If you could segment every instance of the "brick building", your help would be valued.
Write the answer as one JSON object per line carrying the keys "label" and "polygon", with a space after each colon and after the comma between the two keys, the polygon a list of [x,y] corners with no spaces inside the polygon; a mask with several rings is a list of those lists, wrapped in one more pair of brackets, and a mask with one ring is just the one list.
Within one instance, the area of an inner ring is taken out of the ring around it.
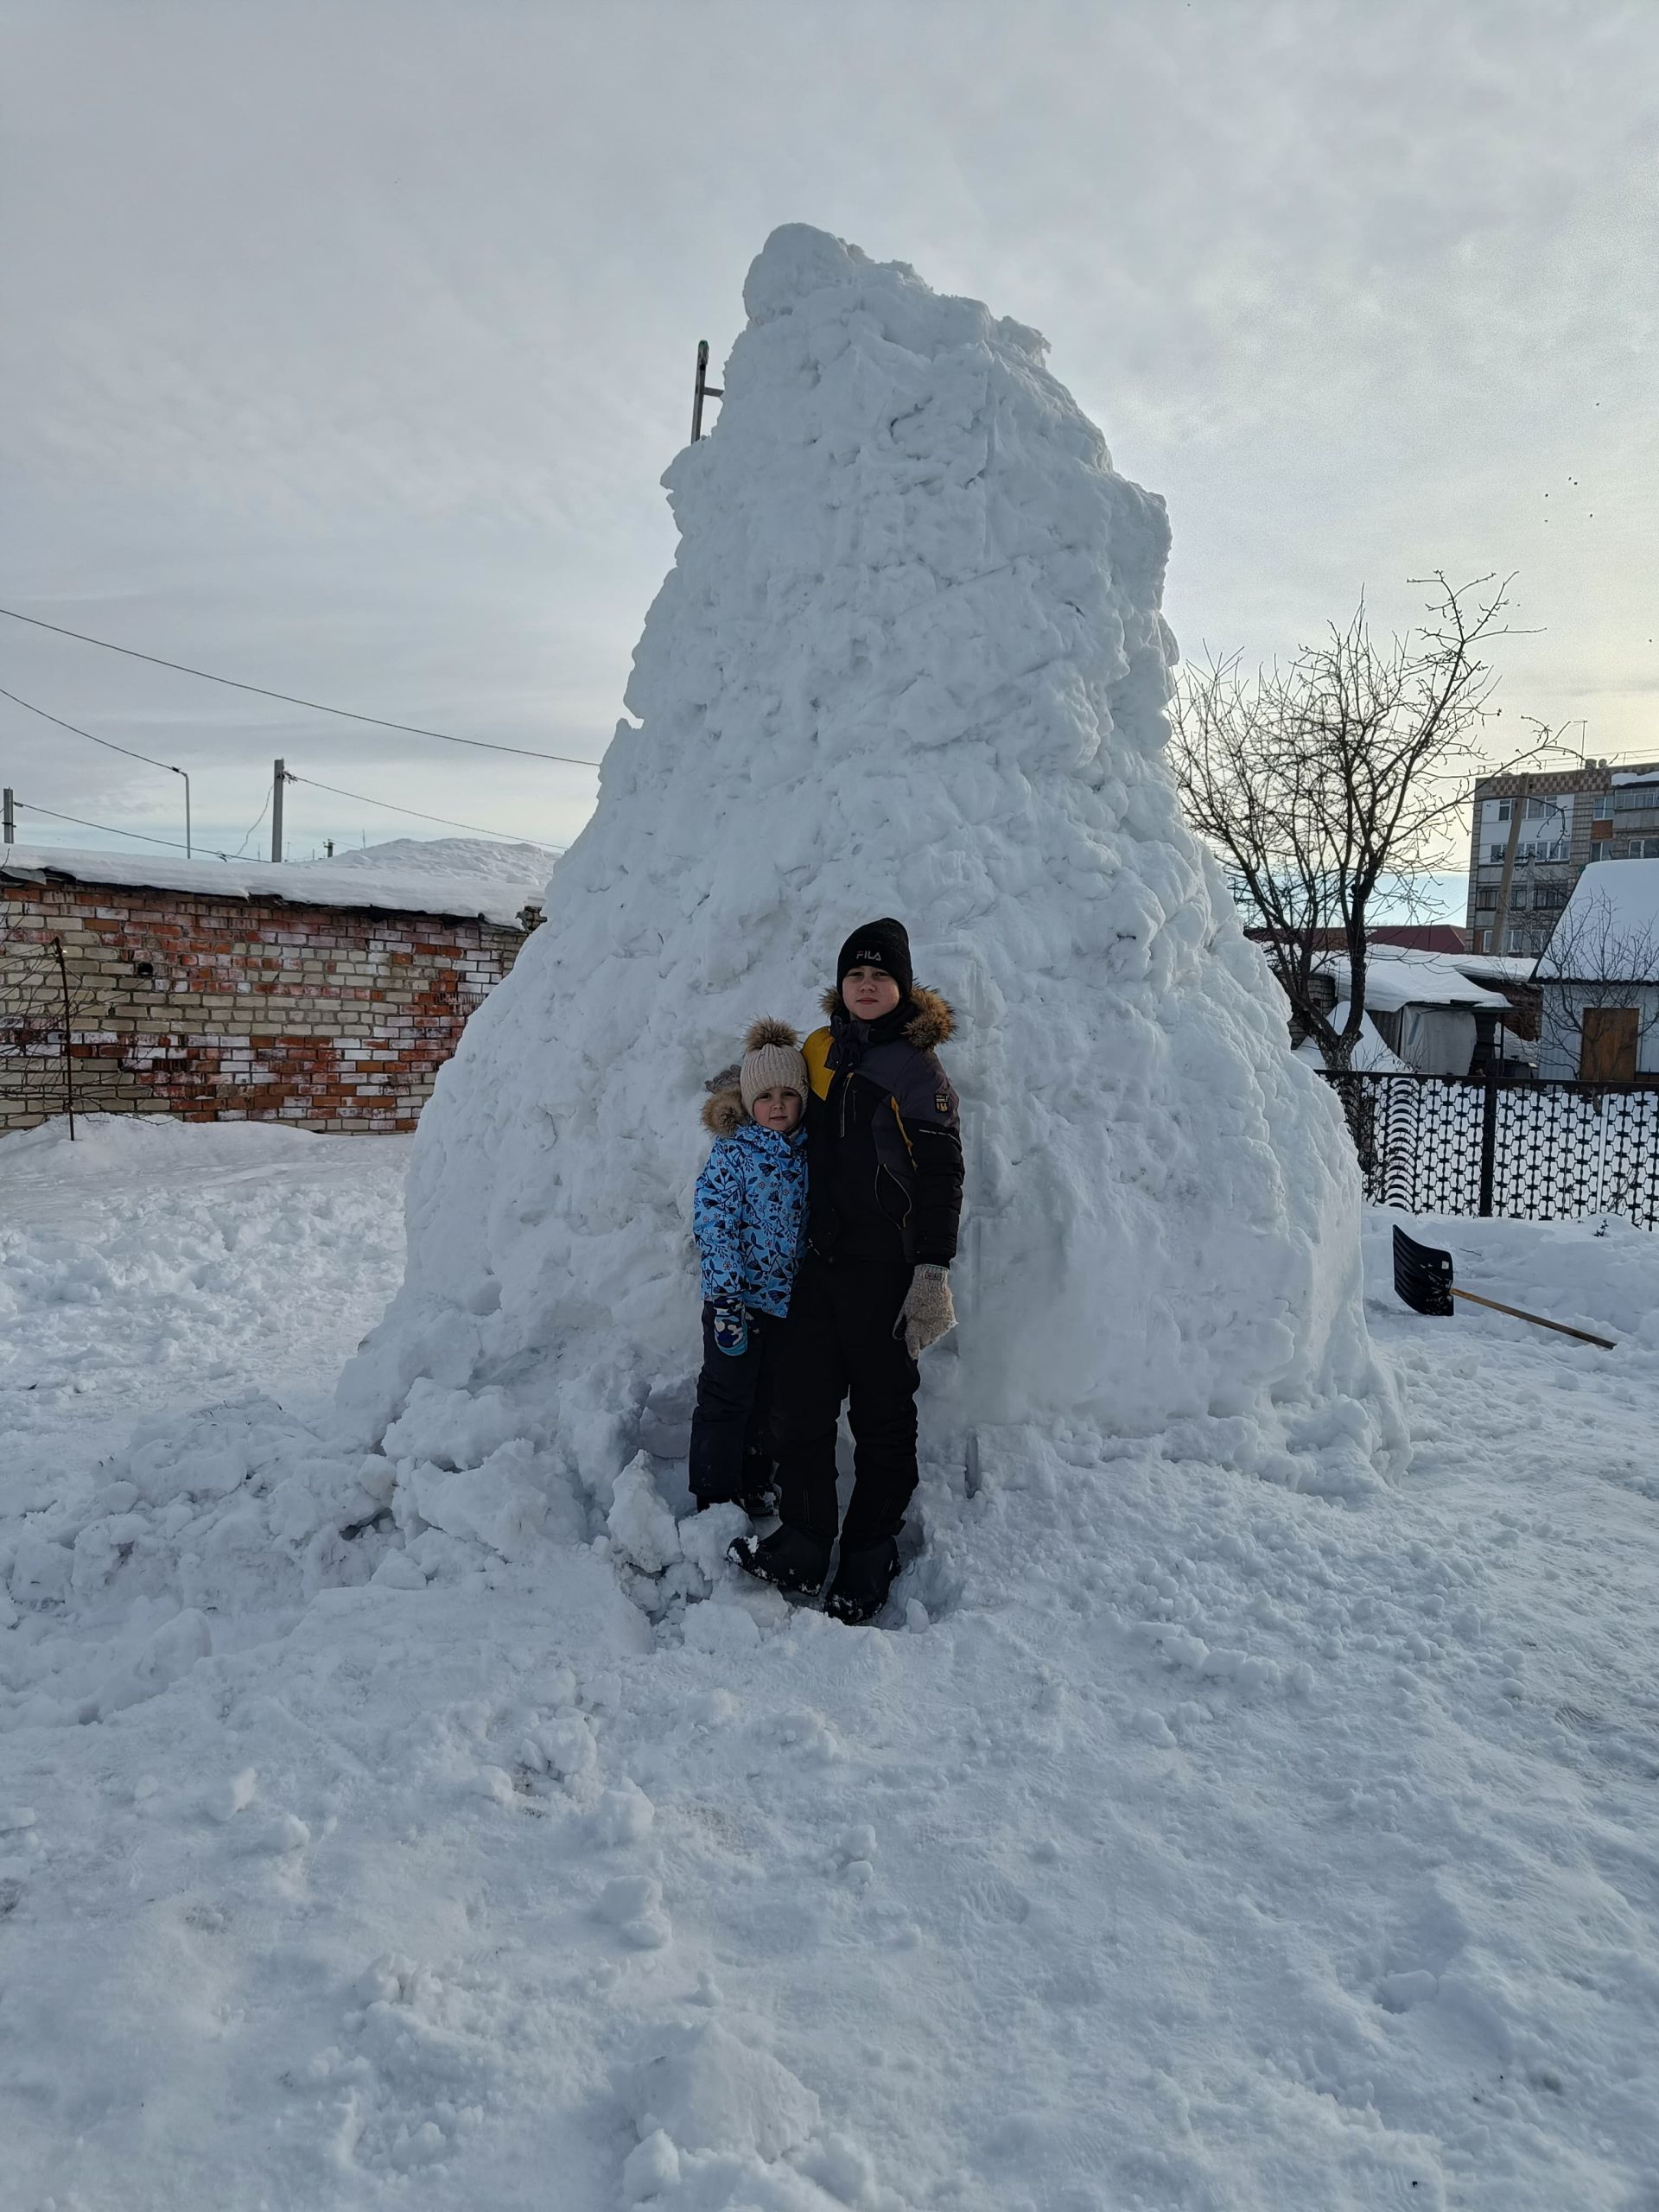
{"label": "brick building", "polygon": [[65,1033],[77,1110],[168,1114],[192,1120],[277,1120],[312,1130],[386,1132],[412,1129],[441,1065],[454,1052],[467,1016],[508,971],[538,910],[525,883],[380,875],[345,864],[137,863],[120,855],[13,848],[0,853],[0,1131],[31,1126],[65,1109]]}
{"label": "brick building", "polygon": [[[1466,925],[1471,948],[1477,952],[1536,956],[1542,950],[1586,867],[1593,862],[1659,856],[1659,765],[1587,762],[1567,770],[1484,777],[1475,784]],[[1500,921],[1498,911],[1505,861],[1514,845],[1508,909]]]}

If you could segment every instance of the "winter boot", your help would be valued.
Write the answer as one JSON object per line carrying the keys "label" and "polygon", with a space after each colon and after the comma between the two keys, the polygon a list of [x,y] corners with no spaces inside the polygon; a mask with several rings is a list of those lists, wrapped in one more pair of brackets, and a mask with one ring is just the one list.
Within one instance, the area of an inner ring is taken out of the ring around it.
{"label": "winter boot", "polygon": [[784,1592],[816,1597],[823,1584],[831,1549],[830,1543],[782,1524],[766,1538],[743,1537],[734,1541],[726,1556],[745,1572]]}
{"label": "winter boot", "polygon": [[774,1463],[766,1454],[746,1454],[741,1464],[739,1491],[736,1502],[752,1520],[759,1521],[775,1512]]}
{"label": "winter boot", "polygon": [[896,1541],[889,1538],[867,1549],[849,1552],[843,1548],[823,1609],[829,1616],[847,1624],[862,1624],[873,1620],[885,1605],[899,1566]]}

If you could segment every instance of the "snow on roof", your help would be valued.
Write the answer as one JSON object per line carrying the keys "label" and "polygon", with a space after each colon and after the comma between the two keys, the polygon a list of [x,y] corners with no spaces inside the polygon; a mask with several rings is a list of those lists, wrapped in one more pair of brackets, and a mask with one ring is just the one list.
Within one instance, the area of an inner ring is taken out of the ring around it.
{"label": "snow on roof", "polygon": [[502,926],[515,926],[526,902],[541,902],[556,853],[531,844],[499,845],[461,839],[402,840],[324,861],[296,862],[151,858],[84,849],[15,846],[0,850],[0,879],[41,880],[54,875],[94,885],[176,891],[223,898],[479,918]]}
{"label": "snow on roof", "polygon": [[1626,786],[1659,782],[1659,766],[1612,772],[1611,780],[1613,786]]}
{"label": "snow on roof", "polygon": [[[1436,1005],[1508,1009],[1510,1001],[1498,993],[1470,981],[1462,969],[1467,956],[1401,948],[1373,948],[1367,956],[1364,998],[1367,1007],[1389,1013],[1408,1005]],[[1345,989],[1348,971],[1345,955],[1333,954],[1322,957],[1319,965],[1337,982],[1339,992]]]}
{"label": "snow on roof", "polygon": [[1472,982],[1480,982],[1492,980],[1513,985],[1524,985],[1533,981],[1536,957],[1532,954],[1510,954],[1463,953],[1453,957],[1459,971]]}
{"label": "snow on roof", "polygon": [[[1362,1016],[1361,1027],[1352,1048],[1350,1067],[1355,1072],[1398,1073],[1410,1074],[1414,1071],[1410,1064],[1392,1051],[1367,1014]],[[1324,1067],[1323,1055],[1316,1039],[1309,1036],[1294,1049],[1299,1058],[1317,1067]],[[1348,1001],[1343,1001],[1333,1010],[1333,1025],[1340,1031],[1345,1024]]]}
{"label": "snow on roof", "polygon": [[1597,977],[1632,981],[1659,981],[1659,859],[1630,859],[1601,862],[1587,867],[1580,879],[1536,966],[1541,981],[1575,974],[1580,980]]}

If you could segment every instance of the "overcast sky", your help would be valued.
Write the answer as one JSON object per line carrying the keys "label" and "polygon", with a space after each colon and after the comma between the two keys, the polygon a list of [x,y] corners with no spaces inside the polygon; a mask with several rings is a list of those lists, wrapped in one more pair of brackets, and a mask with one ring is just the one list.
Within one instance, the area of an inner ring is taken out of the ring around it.
{"label": "overcast sky", "polygon": [[[731,344],[747,263],[778,222],[809,220],[1045,331],[1053,368],[1107,432],[1118,467],[1167,496],[1175,535],[1167,612],[1184,644],[1269,658],[1367,594],[1383,621],[1417,612],[1412,575],[1516,570],[1516,620],[1535,630],[1499,648],[1506,715],[1583,723],[1592,753],[1659,754],[1659,432],[1655,429],[1659,4],[1094,0],[749,0],[168,5],[0,3],[4,113],[0,126],[0,605],[168,658],[398,721],[597,760],[613,728],[639,623],[674,549],[659,474],[686,435],[694,343]],[[592,804],[592,772],[355,728],[0,621],[0,684],[55,715],[191,772],[199,838],[235,848],[261,810],[274,754],[318,781],[548,843],[568,842]],[[0,698],[0,777],[33,805],[165,838],[182,836],[178,780],[67,735]],[[291,849],[444,830],[301,785],[287,797]],[[117,842],[26,813],[19,834],[44,843]]]}

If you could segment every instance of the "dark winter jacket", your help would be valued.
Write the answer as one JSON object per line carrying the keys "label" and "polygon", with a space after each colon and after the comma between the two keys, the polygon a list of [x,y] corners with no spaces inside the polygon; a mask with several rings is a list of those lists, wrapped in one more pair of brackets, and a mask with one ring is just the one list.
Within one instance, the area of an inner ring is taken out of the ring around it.
{"label": "dark winter jacket", "polygon": [[813,1093],[807,1116],[810,1198],[809,1243],[820,1255],[948,1265],[955,1255],[963,1182],[957,1097],[934,1050],[954,1033],[952,1010],[938,995],[917,987],[892,1013],[870,1025],[854,1020],[836,992],[825,995],[829,1026],[809,1035],[803,1047]]}
{"label": "dark winter jacket", "polygon": [[788,1135],[763,1128],[746,1116],[739,1092],[733,1089],[710,1096],[702,1117],[717,1140],[695,1188],[693,1225],[701,1255],[701,1289],[704,1300],[734,1299],[779,1319],[785,1317],[804,1238],[807,1181],[804,1133],[800,1128]]}

